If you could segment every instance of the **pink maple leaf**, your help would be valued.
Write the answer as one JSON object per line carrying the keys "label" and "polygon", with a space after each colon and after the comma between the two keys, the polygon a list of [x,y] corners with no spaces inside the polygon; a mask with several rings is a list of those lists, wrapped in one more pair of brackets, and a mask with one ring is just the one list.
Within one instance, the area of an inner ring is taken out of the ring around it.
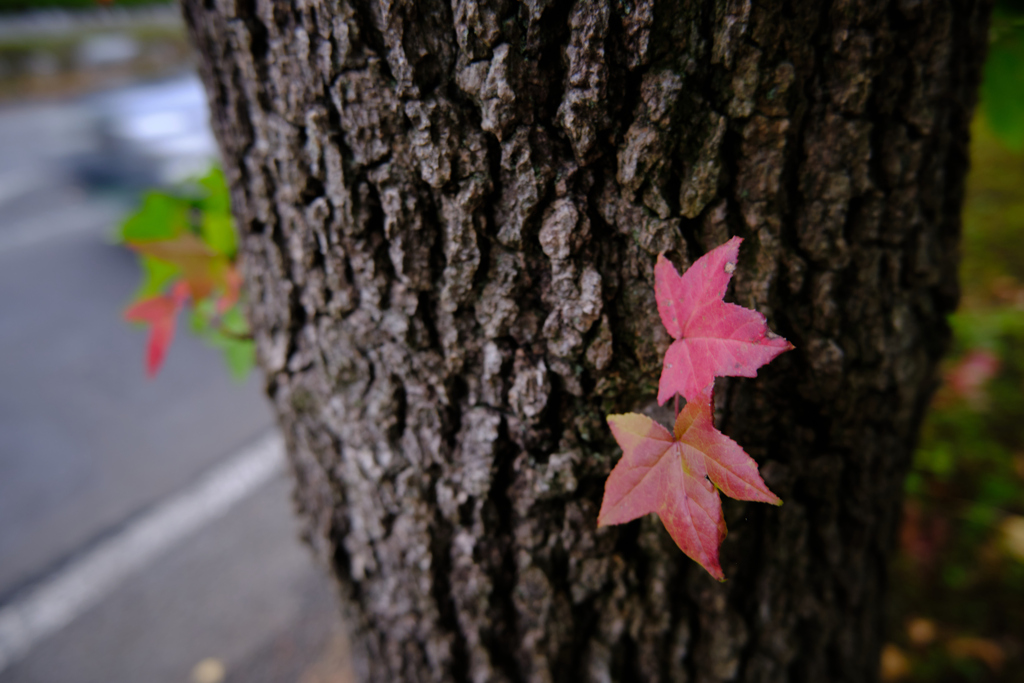
{"label": "pink maple leaf", "polygon": [[623,455],[607,479],[598,521],[599,526],[622,524],[652,512],[657,514],[680,549],[718,580],[725,580],[719,561],[719,547],[727,532],[718,491],[733,498],[781,505],[782,501],[769,490],[759,475],[756,462],[736,443],[714,427],[711,408],[711,384],[689,401],[677,417],[673,434],[646,416],[634,413],[608,416],[608,422],[615,438],[623,450]]}
{"label": "pink maple leaf", "polygon": [[765,317],[756,311],[722,301],[736,265],[741,238],[735,237],[700,258],[681,276],[663,254],[659,255],[655,270],[655,294],[660,317],[667,330],[675,340],[666,353],[659,385],[658,403],[662,405],[676,394],[681,394],[688,400],[695,398],[718,376],[734,376],[755,377],[758,368],[794,347],[786,340],[768,331]]}

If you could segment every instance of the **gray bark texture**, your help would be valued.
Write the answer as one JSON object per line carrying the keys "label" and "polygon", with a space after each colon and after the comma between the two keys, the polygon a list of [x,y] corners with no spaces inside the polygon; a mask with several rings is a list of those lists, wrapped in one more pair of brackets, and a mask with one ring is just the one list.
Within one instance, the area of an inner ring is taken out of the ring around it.
{"label": "gray bark texture", "polygon": [[[361,678],[370,682],[725,681],[870,681],[877,677],[886,565],[900,509],[902,483],[948,333],[944,318],[957,302],[956,265],[968,126],[987,35],[988,5],[972,0],[576,0],[183,0],[185,15],[198,47],[241,235],[248,306],[269,393],[286,438],[308,541],[337,577]],[[730,299],[767,315],[770,326],[797,346],[752,378],[718,381],[717,424],[754,456],[784,507],[727,501],[722,584],[680,553],[655,517],[597,530],[604,480],[619,456],[605,415],[639,410],[670,420],[654,403],[663,355],[670,341],[655,311],[652,268],[660,251],[683,267],[733,235],[745,237]]]}

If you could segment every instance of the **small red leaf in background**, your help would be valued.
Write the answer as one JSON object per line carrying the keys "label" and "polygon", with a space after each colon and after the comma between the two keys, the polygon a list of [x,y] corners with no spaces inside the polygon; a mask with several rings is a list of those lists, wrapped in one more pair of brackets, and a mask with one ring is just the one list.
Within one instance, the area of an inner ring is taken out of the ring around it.
{"label": "small red leaf in background", "polygon": [[125,310],[124,316],[127,321],[145,323],[150,326],[150,334],[147,347],[146,366],[148,376],[153,377],[158,373],[174,335],[176,319],[189,294],[187,284],[181,280],[174,287],[170,295],[160,295],[138,301]]}
{"label": "small red leaf in background", "polygon": [[946,381],[953,395],[976,404],[984,402],[984,385],[995,376],[999,369],[1001,362],[999,357],[987,349],[973,349],[963,356],[946,374]]}
{"label": "small red leaf in background", "polygon": [[698,396],[689,401],[677,417],[674,434],[644,415],[634,413],[608,416],[608,421],[614,436],[623,450],[623,456],[608,477],[598,521],[599,526],[622,524],[652,512],[657,513],[671,536],[683,552],[697,562],[718,580],[725,580],[719,561],[719,547],[727,532],[718,491],[736,499],[781,504],[781,500],[768,489],[758,472],[757,465],[738,444],[713,427],[710,383]]}
{"label": "small red leaf in background", "polygon": [[675,340],[666,353],[659,385],[658,403],[662,405],[676,394],[681,394],[688,400],[696,398],[718,376],[734,376],[755,377],[757,369],[793,347],[788,341],[769,332],[764,315],[755,311],[724,302],[724,296],[736,265],[741,238],[735,237],[700,258],[681,276],[663,254],[659,256],[655,269],[655,294],[660,317],[667,330]]}

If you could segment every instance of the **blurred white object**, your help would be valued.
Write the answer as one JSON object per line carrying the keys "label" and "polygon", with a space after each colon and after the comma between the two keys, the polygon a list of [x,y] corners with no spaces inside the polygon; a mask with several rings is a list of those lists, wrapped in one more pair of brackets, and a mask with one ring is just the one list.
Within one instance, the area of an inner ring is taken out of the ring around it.
{"label": "blurred white object", "polygon": [[96,96],[92,102],[99,140],[99,149],[90,171],[120,184],[141,185],[169,185],[205,172],[218,157],[217,145],[209,125],[209,111],[203,86],[195,73],[173,79],[132,87]]}

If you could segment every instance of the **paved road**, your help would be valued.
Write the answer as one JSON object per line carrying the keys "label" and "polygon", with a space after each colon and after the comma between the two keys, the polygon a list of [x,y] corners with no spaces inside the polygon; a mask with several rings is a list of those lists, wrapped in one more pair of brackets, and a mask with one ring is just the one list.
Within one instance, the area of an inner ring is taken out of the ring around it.
{"label": "paved road", "polygon": [[[159,378],[147,381],[143,371],[144,333],[122,324],[119,314],[139,279],[133,256],[108,241],[111,227],[126,208],[123,199],[99,196],[77,187],[67,164],[95,146],[80,109],[73,103],[0,108],[0,363],[0,611],[14,604],[118,534],[165,501],[190,490],[204,474],[271,429],[271,417],[255,377],[245,385],[232,384],[217,352],[180,333]],[[278,474],[231,510],[157,556],[150,564],[119,582],[113,593],[53,636],[40,640],[20,662],[0,670],[0,683],[39,681],[50,683],[184,682],[200,657],[216,657],[226,662],[229,681],[233,670],[262,662],[258,669],[285,671],[331,645],[334,606],[325,578],[296,539],[284,476]],[[288,656],[267,659],[261,648],[295,631]],[[273,680],[298,680],[297,675],[285,674]]]}
{"label": "paved road", "polygon": [[[306,549],[293,542],[295,529],[288,502],[290,483],[281,475],[231,512],[184,542],[146,570],[127,580],[113,595],[38,647],[0,676],[2,683],[185,683],[198,662],[211,657],[226,664],[227,681],[242,683],[341,683],[345,680],[343,663],[330,664],[344,646],[333,609],[334,597],[322,575],[312,568]],[[330,675],[314,678],[311,670],[328,664]]]}

